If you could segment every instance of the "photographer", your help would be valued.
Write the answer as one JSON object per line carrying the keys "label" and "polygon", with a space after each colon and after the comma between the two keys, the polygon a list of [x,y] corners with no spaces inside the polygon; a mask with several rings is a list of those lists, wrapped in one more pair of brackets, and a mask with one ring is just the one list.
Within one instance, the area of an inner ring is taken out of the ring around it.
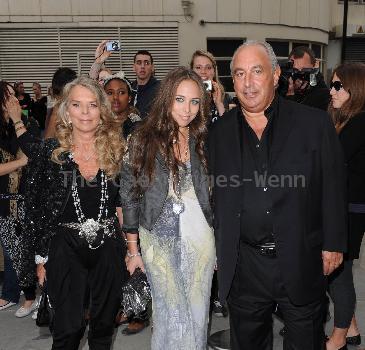
{"label": "photographer", "polygon": [[293,49],[289,55],[289,61],[285,64],[281,66],[281,73],[278,90],[279,94],[293,101],[323,110],[327,110],[330,99],[329,90],[324,81],[323,76],[319,71],[318,64],[313,51],[309,47],[303,46],[298,46]]}

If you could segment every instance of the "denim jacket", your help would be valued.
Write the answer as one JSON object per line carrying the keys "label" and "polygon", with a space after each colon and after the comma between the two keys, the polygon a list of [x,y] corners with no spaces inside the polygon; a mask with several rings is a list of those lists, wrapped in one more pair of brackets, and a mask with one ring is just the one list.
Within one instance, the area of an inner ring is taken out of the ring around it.
{"label": "denim jacket", "polygon": [[[158,153],[155,160],[155,172],[152,181],[143,194],[139,198],[134,192],[135,177],[132,173],[129,161],[129,150],[125,157],[121,173],[120,194],[123,213],[123,230],[126,232],[138,232],[139,225],[150,231],[159,217],[168,194],[169,186],[169,171],[160,153]],[[191,138],[189,143],[191,168],[193,184],[196,195],[204,215],[209,225],[212,226],[212,214],[210,202],[209,178],[195,150],[196,145],[195,140]]]}

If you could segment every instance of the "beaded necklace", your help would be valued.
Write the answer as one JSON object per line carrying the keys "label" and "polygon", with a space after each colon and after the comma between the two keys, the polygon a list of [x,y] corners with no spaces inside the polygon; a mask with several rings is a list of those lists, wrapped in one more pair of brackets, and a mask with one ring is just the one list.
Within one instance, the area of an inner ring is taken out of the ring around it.
{"label": "beaded necklace", "polygon": [[101,170],[101,194],[99,210],[97,220],[90,218],[87,219],[84,214],[81,207],[81,203],[78,191],[78,187],[77,182],[75,177],[72,186],[71,191],[77,217],[80,227],[79,236],[85,238],[89,244],[89,249],[96,249],[104,243],[103,239],[98,247],[92,247],[91,243],[95,240],[98,230],[103,227],[101,220],[103,216],[107,219],[108,211],[106,206],[106,202],[109,197],[107,189],[107,183],[104,172],[105,171]]}

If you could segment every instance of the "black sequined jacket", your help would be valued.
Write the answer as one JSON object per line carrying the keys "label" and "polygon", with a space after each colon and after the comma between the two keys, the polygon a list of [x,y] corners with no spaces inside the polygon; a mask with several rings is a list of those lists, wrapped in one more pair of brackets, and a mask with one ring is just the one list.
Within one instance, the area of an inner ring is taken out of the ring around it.
{"label": "black sequined jacket", "polygon": [[64,164],[58,164],[52,161],[51,157],[53,150],[59,146],[58,141],[54,139],[50,139],[40,142],[32,137],[27,131],[18,138],[20,146],[23,151],[28,157],[29,174],[25,180],[24,191],[26,195],[25,204],[25,211],[26,219],[24,224],[26,234],[29,238],[29,243],[34,247],[35,253],[44,257],[48,255],[48,249],[50,238],[55,234],[56,230],[57,217],[61,214],[71,193],[72,175],[76,169],[75,164],[69,159],[68,154],[64,154]]}

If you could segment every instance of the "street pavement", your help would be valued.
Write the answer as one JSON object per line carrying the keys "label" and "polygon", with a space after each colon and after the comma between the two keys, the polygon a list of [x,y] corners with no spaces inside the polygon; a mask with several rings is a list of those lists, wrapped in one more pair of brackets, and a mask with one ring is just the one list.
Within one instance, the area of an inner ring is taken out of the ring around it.
{"label": "street pavement", "polygon": [[[19,306],[14,306],[6,310],[0,311],[0,350],[47,350],[51,348],[51,337],[47,328],[38,328],[30,316],[20,319],[17,318],[13,315]],[[357,306],[356,315],[362,336],[363,345],[359,347],[349,347],[349,350],[365,350],[365,269],[355,263],[354,270],[354,276],[357,295]],[[121,326],[115,331],[112,350],[146,350],[150,349],[150,343],[151,331],[150,327],[145,330],[140,334],[131,336],[124,336],[121,332]],[[211,334],[217,331],[229,328],[229,323],[228,318],[220,318],[213,316],[212,319]],[[274,319],[274,350],[282,349],[282,339],[278,334],[282,324],[278,321]],[[85,350],[89,350],[85,336],[79,349]],[[331,319],[326,325],[327,334],[330,334],[333,324]],[[331,313],[333,316],[333,310],[331,304]]]}

